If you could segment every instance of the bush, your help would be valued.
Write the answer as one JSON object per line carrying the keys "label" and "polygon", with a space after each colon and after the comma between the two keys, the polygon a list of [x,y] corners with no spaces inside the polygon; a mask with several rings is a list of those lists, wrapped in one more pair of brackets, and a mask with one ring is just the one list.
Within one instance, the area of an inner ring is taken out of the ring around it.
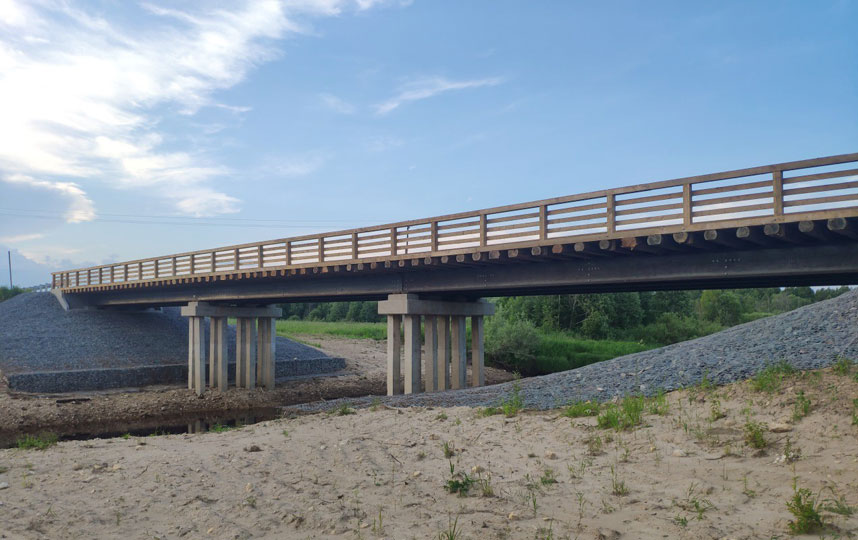
{"label": "bush", "polygon": [[511,321],[502,316],[497,316],[488,319],[485,328],[485,354],[489,363],[524,374],[532,374],[532,366],[540,344],[541,336],[532,323],[522,320]]}
{"label": "bush", "polygon": [[683,316],[668,312],[660,315],[655,322],[639,327],[633,331],[634,338],[642,342],[660,345],[666,345],[688,340],[717,332],[724,328],[716,322],[709,321],[693,317]]}

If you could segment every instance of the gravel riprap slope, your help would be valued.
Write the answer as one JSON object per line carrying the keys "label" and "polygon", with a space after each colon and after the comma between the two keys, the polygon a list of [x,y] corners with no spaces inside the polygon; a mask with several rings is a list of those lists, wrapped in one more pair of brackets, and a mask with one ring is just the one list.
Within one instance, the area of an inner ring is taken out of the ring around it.
{"label": "gravel riprap slope", "polygon": [[[187,364],[188,332],[187,318],[181,317],[178,308],[165,308],[161,311],[128,312],[100,310],[88,310],[64,311],[51,293],[25,293],[0,303],[0,371],[7,374],[31,372]],[[326,358],[325,354],[315,349],[278,336],[276,347],[276,356],[278,361]],[[229,358],[234,358],[235,340],[235,328],[229,327]]]}
{"label": "gravel riprap slope", "polygon": [[[705,376],[718,385],[748,379],[770,364],[783,360],[801,370],[821,368],[834,363],[837,354],[858,359],[858,290],[830,300],[803,307],[790,312],[740,325],[715,334],[661,348],[633,354],[563,372],[520,380],[521,394],[526,407],[538,409],[553,408],[575,400],[595,399],[602,401],[632,393],[652,394],[659,390],[668,391],[699,383]],[[392,406],[493,406],[511,394],[513,382],[493,386],[437,393],[384,397],[381,401]],[[336,402],[308,404],[299,408],[307,410],[323,410],[339,404]],[[345,400],[356,406],[365,406],[372,401],[368,398],[359,400]]]}

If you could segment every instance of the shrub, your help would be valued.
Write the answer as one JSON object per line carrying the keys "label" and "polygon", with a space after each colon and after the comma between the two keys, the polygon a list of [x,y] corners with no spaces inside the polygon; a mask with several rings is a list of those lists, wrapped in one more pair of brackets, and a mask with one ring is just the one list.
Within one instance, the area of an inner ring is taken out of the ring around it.
{"label": "shrub", "polygon": [[765,437],[765,431],[768,427],[764,424],[759,422],[748,420],[744,426],[745,438],[746,442],[752,447],[757,449],[761,449],[768,446],[768,442]]}
{"label": "shrub", "polygon": [[536,356],[540,340],[540,334],[532,323],[522,320],[509,321],[501,315],[489,319],[485,328],[485,355],[489,362],[513,371],[530,374],[530,367]]}
{"label": "shrub", "polygon": [[787,508],[796,518],[794,521],[790,521],[788,525],[790,530],[793,534],[803,534],[812,532],[823,528],[823,520],[820,513],[821,505],[818,496],[814,496],[810,490],[806,488],[798,488],[797,481],[794,480],[793,484],[794,492],[793,496],[786,504]]}

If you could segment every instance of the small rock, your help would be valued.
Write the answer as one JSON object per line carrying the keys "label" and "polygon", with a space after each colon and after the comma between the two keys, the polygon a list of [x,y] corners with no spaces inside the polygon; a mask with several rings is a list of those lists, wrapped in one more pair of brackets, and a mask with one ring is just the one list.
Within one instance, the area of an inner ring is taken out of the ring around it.
{"label": "small rock", "polygon": [[473,474],[478,474],[484,472],[484,468],[481,466],[477,465],[472,467],[471,472]]}
{"label": "small rock", "polygon": [[557,459],[557,454],[553,451],[552,451],[548,450],[550,451],[546,451],[544,455],[546,459],[550,459],[552,460]]}
{"label": "small rock", "polygon": [[9,484],[6,482],[0,482],[0,490],[9,488]]}
{"label": "small rock", "polygon": [[518,514],[514,512],[510,512],[508,516],[508,519],[512,521],[517,520],[519,516],[518,515]]}
{"label": "small rock", "polygon": [[784,423],[774,423],[769,426],[769,430],[774,433],[780,433],[791,432],[794,428],[788,424]]}
{"label": "small rock", "polygon": [[421,471],[415,471],[412,473],[412,477],[416,478],[422,475]]}
{"label": "small rock", "polygon": [[244,448],[245,451],[250,452],[260,452],[261,448],[257,445],[253,444],[253,445]]}
{"label": "small rock", "polygon": [[677,457],[686,457],[687,453],[683,450],[679,448],[673,449],[672,456]]}

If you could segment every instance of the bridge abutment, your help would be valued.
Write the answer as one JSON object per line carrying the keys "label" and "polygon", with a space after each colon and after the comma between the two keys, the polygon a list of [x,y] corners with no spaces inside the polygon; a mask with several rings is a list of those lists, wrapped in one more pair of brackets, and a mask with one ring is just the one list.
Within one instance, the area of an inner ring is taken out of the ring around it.
{"label": "bridge abutment", "polygon": [[[258,385],[272,391],[275,386],[275,370],[276,318],[282,314],[282,310],[271,306],[261,307],[240,307],[218,306],[200,302],[191,302],[186,306],[181,308],[181,315],[188,317],[189,325],[188,372],[188,387],[200,396],[206,388],[206,362],[208,358],[208,385],[225,391],[228,387],[226,330],[228,317],[236,317],[236,387],[252,389]],[[206,351],[205,317],[210,318],[209,333],[209,352]]]}
{"label": "bridge abutment", "polygon": [[[467,387],[467,339],[466,320],[471,319],[471,386],[484,386],[484,317],[494,314],[494,305],[484,301],[450,301],[424,300],[413,294],[394,294],[388,296],[388,300],[379,302],[378,313],[388,317],[387,378],[387,395],[418,393],[422,391],[433,392]],[[423,354],[424,344],[421,335],[421,321],[425,338],[425,355]],[[404,370],[404,385],[402,380]]]}

